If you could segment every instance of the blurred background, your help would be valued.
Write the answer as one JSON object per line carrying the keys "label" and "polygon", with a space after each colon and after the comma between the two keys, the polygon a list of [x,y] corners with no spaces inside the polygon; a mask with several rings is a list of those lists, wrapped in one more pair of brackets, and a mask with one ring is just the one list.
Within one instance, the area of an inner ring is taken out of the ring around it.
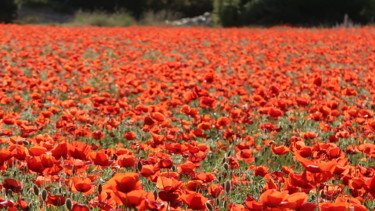
{"label": "blurred background", "polygon": [[373,24],[375,20],[375,0],[0,0],[0,22],[24,24],[52,24],[75,25],[116,26],[145,25],[163,25],[192,26],[196,25],[232,27],[236,26],[262,26],[285,25],[309,27],[314,26],[328,27],[343,26],[355,26]]}

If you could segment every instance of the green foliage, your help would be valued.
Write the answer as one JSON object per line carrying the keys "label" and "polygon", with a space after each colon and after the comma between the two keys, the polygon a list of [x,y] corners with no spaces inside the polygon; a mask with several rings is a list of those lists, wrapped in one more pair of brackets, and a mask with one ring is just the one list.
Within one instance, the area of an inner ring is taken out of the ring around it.
{"label": "green foliage", "polygon": [[346,13],[355,23],[367,23],[373,19],[375,15],[375,0],[358,0],[354,1],[350,0],[307,0],[303,1],[297,0],[215,0],[215,13],[218,17],[220,23],[224,26],[262,25],[270,25],[287,24],[301,26],[311,26],[324,24],[325,25],[331,26],[342,22]]}
{"label": "green foliage", "polygon": [[88,12],[78,11],[76,14],[74,19],[71,24],[74,25],[82,25],[103,26],[127,26],[134,25],[137,23],[136,22],[133,17],[126,12],[122,11],[119,11],[111,14],[100,11]]}
{"label": "green foliage", "polygon": [[240,0],[215,0],[214,9],[214,20],[216,24],[219,24],[223,26],[233,26],[237,25],[240,6]]}
{"label": "green foliage", "polygon": [[[346,14],[355,23],[366,24],[375,22],[375,0],[294,0],[139,0],[135,1],[121,0],[26,0],[0,0],[0,22],[13,22],[17,16],[17,9],[23,6],[49,8],[64,13],[68,13],[72,14],[76,11],[85,11],[85,14],[80,14],[80,16],[90,17],[90,24],[99,25],[111,25],[118,21],[123,25],[128,25],[135,20],[142,24],[153,25],[159,25],[166,20],[172,20],[184,17],[190,17],[201,15],[205,12],[212,12],[214,23],[225,27],[236,26],[260,25],[265,26],[285,24],[297,26],[315,26],[319,25],[332,26],[342,23]],[[127,16],[131,16],[135,18],[126,17],[124,21],[115,20],[119,15],[117,11],[127,11]],[[34,22],[38,23],[38,17],[26,19],[25,23]],[[105,20],[105,13],[115,13],[109,20]],[[98,14],[98,17],[92,17],[92,14]],[[83,21],[81,17],[77,17],[78,21]]]}
{"label": "green foliage", "polygon": [[86,11],[92,11],[99,10],[103,11],[112,12],[122,9],[129,11],[132,16],[139,20],[147,13],[152,12],[156,14],[162,11],[167,14],[170,13],[176,14],[177,13],[181,14],[181,17],[192,16],[200,15],[208,11],[212,11],[212,0],[139,0],[135,1],[113,0],[108,0],[104,1],[100,0],[93,0],[89,1],[85,0],[67,0],[67,4],[68,4],[75,8],[79,8]]}
{"label": "green foliage", "polygon": [[7,23],[12,22],[17,16],[17,5],[15,1],[13,0],[1,0],[0,3],[0,23],[2,22]]}
{"label": "green foliage", "polygon": [[47,22],[41,18],[37,16],[28,16],[26,17],[18,18],[12,22],[14,22],[14,23],[23,25],[28,24],[51,24]]}
{"label": "green foliage", "polygon": [[375,23],[375,0],[367,0],[365,6],[362,10],[361,12],[361,16],[362,16],[371,23]]}
{"label": "green foliage", "polygon": [[141,17],[139,19],[138,23],[142,25],[153,26],[151,25],[156,26],[165,25],[165,20],[173,20],[177,19],[182,15],[179,13],[174,13],[169,11],[163,10],[156,12],[150,10],[148,11],[143,13]]}
{"label": "green foliage", "polygon": [[18,4],[17,5],[21,6],[22,5],[33,6],[37,7],[38,6],[46,6],[50,4],[51,4],[51,0],[16,0],[14,1]]}

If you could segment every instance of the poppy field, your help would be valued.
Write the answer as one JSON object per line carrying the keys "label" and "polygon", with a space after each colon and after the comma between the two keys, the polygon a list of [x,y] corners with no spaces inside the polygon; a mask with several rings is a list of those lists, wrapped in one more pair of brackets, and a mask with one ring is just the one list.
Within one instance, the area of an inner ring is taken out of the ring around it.
{"label": "poppy field", "polygon": [[137,27],[119,28],[0,25],[0,208],[6,210],[210,210],[255,210],[334,210],[373,210],[375,206],[375,27],[322,29],[307,29],[280,27],[265,29],[241,29]]}

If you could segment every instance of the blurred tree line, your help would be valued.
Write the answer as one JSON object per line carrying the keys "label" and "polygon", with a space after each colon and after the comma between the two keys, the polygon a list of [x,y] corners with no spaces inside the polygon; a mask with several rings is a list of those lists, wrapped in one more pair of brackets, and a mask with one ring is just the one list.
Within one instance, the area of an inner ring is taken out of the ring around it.
{"label": "blurred tree line", "polygon": [[23,6],[34,7],[49,7],[61,11],[72,12],[80,10],[85,11],[101,11],[110,13],[118,11],[126,11],[136,19],[140,19],[145,13],[150,12],[157,13],[162,11],[166,14],[177,14],[176,17],[191,17],[203,14],[205,12],[211,12],[216,25],[229,26],[262,25],[266,26],[284,24],[300,26],[332,25],[342,22],[346,13],[353,22],[363,24],[374,23],[375,13],[375,0],[0,0],[0,22],[12,22],[17,16],[18,9]]}
{"label": "blurred tree line", "polygon": [[375,0],[215,0],[214,5],[214,14],[217,14],[216,22],[224,26],[262,25],[268,26],[273,25],[288,24],[298,26],[312,26],[323,25],[330,26],[342,22],[346,14],[353,22],[364,24],[374,23],[375,11]]}

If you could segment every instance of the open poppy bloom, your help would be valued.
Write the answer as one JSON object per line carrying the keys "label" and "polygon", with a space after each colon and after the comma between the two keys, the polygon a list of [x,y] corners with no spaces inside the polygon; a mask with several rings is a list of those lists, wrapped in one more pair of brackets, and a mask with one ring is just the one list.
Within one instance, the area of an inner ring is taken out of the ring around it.
{"label": "open poppy bloom", "polygon": [[9,190],[15,193],[21,193],[22,191],[22,185],[21,181],[19,181],[12,179],[4,179],[3,183],[3,187],[7,190]]}
{"label": "open poppy bloom", "polygon": [[182,195],[181,197],[184,203],[190,208],[196,210],[206,210],[206,202],[209,200],[201,194],[200,193],[192,192],[191,193],[187,193]]}
{"label": "open poppy bloom", "polygon": [[367,211],[367,208],[364,206],[360,204],[351,203],[343,202],[333,202],[335,203],[329,202],[325,202],[327,203],[322,203],[320,206],[320,210],[325,211],[337,210],[338,211],[354,210],[359,211]]}
{"label": "open poppy bloom", "polygon": [[128,172],[130,173],[118,173],[113,176],[103,187],[102,192],[101,194],[103,199],[113,200],[120,204],[126,205],[127,203],[128,197],[128,193],[129,193],[133,191],[143,190],[143,188],[139,180],[138,174],[136,173]]}
{"label": "open poppy bloom", "polygon": [[91,148],[90,146],[82,142],[80,142],[74,141],[69,145],[68,150],[69,155],[73,157],[74,158],[82,160],[89,160],[89,159]]}
{"label": "open poppy bloom", "polygon": [[[238,211],[257,210],[308,211],[316,209],[325,210],[372,210],[375,197],[375,172],[374,168],[375,148],[375,28],[371,26],[348,28],[314,29],[274,27],[268,29],[180,27],[76,27],[0,24],[0,176],[0,189],[4,192],[0,199],[0,208],[14,211],[20,209],[70,209],[75,211],[98,210],[111,211],[130,209],[159,211],[202,210],[229,210]],[[224,1],[224,6],[231,2],[239,9],[252,5],[253,1]]]}
{"label": "open poppy bloom", "polygon": [[366,185],[368,189],[370,194],[374,197],[375,197],[375,174],[373,177],[366,181]]}
{"label": "open poppy bloom", "polygon": [[64,205],[65,203],[65,199],[66,201],[65,197],[58,195],[51,195],[49,194],[47,198],[47,205],[60,206]]}
{"label": "open poppy bloom", "polygon": [[97,152],[92,152],[90,153],[91,159],[94,163],[94,164],[104,167],[106,167],[112,164],[114,162],[110,160],[108,155],[101,151]]}
{"label": "open poppy bloom", "polygon": [[213,184],[208,188],[208,192],[212,197],[216,198],[220,195],[222,194],[224,189],[222,185],[218,184]]}
{"label": "open poppy bloom", "polygon": [[80,177],[73,177],[69,179],[70,186],[72,191],[75,192],[81,192],[85,195],[87,196],[93,193],[94,191],[94,186],[92,185],[92,181],[88,178],[84,178],[84,179]]}
{"label": "open poppy bloom", "polygon": [[179,181],[173,177],[161,176],[160,175],[157,179],[156,187],[160,190],[168,192],[172,192],[176,191],[181,185],[182,183],[183,182]]}
{"label": "open poppy bloom", "polygon": [[288,192],[285,191],[281,192],[278,191],[273,189],[269,189],[271,190],[267,190],[261,195],[259,200],[266,206],[269,207],[276,207],[280,206],[283,200],[287,198]]}
{"label": "open poppy bloom", "polygon": [[311,161],[299,155],[296,155],[296,159],[306,168],[306,170],[312,173],[326,173],[331,174],[334,172],[335,168],[333,168],[337,165],[337,161],[332,161],[326,162],[322,161],[318,162]]}
{"label": "open poppy bloom", "polygon": [[0,166],[2,166],[5,162],[11,158],[12,158],[12,154],[11,153],[8,149],[4,148],[2,149],[0,149]]}
{"label": "open poppy bloom", "polygon": [[74,204],[71,210],[72,211],[89,211],[90,210],[86,205],[80,204]]}
{"label": "open poppy bloom", "polygon": [[124,134],[124,138],[127,140],[134,140],[136,137],[136,133],[134,132],[130,131]]}
{"label": "open poppy bloom", "polygon": [[277,146],[274,144],[272,144],[271,147],[273,153],[278,155],[282,155],[287,153],[289,152],[289,148],[285,146]]}
{"label": "open poppy bloom", "polygon": [[296,210],[297,209],[301,209],[303,205],[307,202],[308,198],[308,196],[306,193],[302,192],[298,192],[287,196],[284,203],[283,202],[283,207],[287,207],[287,208]]}

